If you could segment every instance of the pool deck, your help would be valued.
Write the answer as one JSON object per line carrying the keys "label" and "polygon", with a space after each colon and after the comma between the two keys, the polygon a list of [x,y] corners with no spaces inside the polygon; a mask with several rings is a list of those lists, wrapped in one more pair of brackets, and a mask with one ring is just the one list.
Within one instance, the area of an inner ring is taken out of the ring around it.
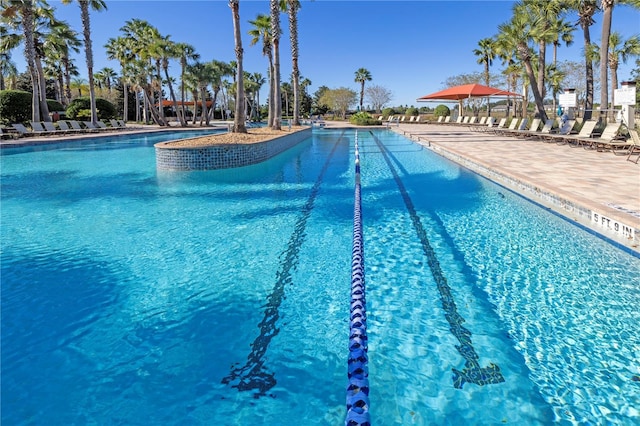
{"label": "pool deck", "polygon": [[[610,152],[601,152],[552,143],[545,143],[534,138],[525,139],[469,130],[469,126],[405,123],[389,126],[390,130],[406,136],[429,149],[486,177],[586,227],[635,252],[640,255],[640,165],[626,160],[626,155],[615,155]],[[14,140],[2,140],[2,146],[19,146],[49,143],[80,137],[104,136],[112,132],[82,133],[81,134],[22,138]],[[135,126],[112,134],[119,134],[169,130],[165,127],[149,126]],[[348,123],[326,121],[325,128],[353,127]],[[216,123],[226,128],[227,123]]]}
{"label": "pool deck", "polygon": [[[519,138],[469,130],[468,126],[430,124],[407,124],[389,127],[393,131],[404,135],[436,152],[505,186],[633,250],[640,254],[640,165],[627,161],[627,155],[615,155],[611,152],[603,152],[553,143],[547,143],[535,138]],[[615,223],[634,228],[632,238],[620,234],[611,228],[611,223]]]}

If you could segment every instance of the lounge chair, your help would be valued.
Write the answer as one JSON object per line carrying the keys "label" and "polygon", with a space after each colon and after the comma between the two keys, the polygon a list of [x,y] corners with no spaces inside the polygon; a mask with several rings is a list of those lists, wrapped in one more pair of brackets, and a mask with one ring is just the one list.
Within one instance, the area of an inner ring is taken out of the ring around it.
{"label": "lounge chair", "polygon": [[14,139],[20,137],[19,133],[12,129],[9,129],[0,127],[0,139]]}
{"label": "lounge chair", "polygon": [[514,132],[513,134],[518,137],[522,137],[527,138],[533,136],[537,136],[539,133],[539,128],[541,123],[541,119],[535,117],[532,121],[530,126],[528,130],[524,129],[524,130]]}
{"label": "lounge chair", "polygon": [[573,147],[583,146],[586,145],[590,145],[589,141],[590,141],[594,134],[598,121],[599,120],[588,120],[583,123],[582,127],[577,135],[565,135],[559,136],[557,142],[560,144],[568,144]]}
{"label": "lounge chair", "polygon": [[421,122],[421,117],[419,114],[417,117],[416,115],[415,123],[417,123]]}
{"label": "lounge chair", "polygon": [[27,129],[23,124],[19,123],[15,123],[11,125],[15,130],[21,137],[26,136],[34,136],[39,135],[43,132],[38,132],[31,130]]}
{"label": "lounge chair", "polygon": [[477,122],[477,117],[475,116],[473,116],[468,120],[468,124],[476,124]]}
{"label": "lounge chair", "polygon": [[42,124],[46,130],[49,134],[53,134],[57,133],[58,134],[63,134],[67,132],[62,128],[58,129],[56,128],[54,123],[50,122],[42,122]]}
{"label": "lounge chair", "polygon": [[43,122],[31,121],[30,120],[30,124],[33,131],[35,133],[43,134],[48,133],[43,124]]}
{"label": "lounge chair", "polygon": [[564,144],[566,142],[562,139],[566,136],[572,134],[574,128],[577,120],[568,120],[563,123],[560,123],[560,126],[556,129],[552,129],[548,135],[543,135],[543,142],[556,142],[560,144]]}
{"label": "lounge chair", "polygon": [[92,131],[89,129],[83,128],[78,121],[74,120],[69,120],[68,122],[71,127],[74,131],[85,131],[83,132]]}
{"label": "lounge chair", "polygon": [[497,130],[505,128],[507,122],[507,118],[502,118],[496,125],[496,119],[492,117],[490,117],[487,121],[486,126],[482,127],[479,127],[476,129],[485,132],[493,132]]}
{"label": "lounge chair", "polygon": [[446,116],[443,122],[444,123],[450,123],[451,121],[451,116]]}
{"label": "lounge chair", "polygon": [[439,116],[437,122],[438,123],[442,123],[445,118],[444,116]]}
{"label": "lounge chair", "polygon": [[[627,161],[630,161],[637,164],[640,159],[640,137],[637,131],[633,129],[629,129],[630,137],[632,144],[628,149]],[[634,162],[633,157],[636,157]]]}
{"label": "lounge chair", "polygon": [[484,125],[486,124],[486,120],[490,117],[482,116],[484,117],[481,117],[478,123],[480,125]]}
{"label": "lounge chair", "polygon": [[614,122],[616,123],[608,123],[600,136],[592,139],[585,140],[582,144],[585,149],[595,149],[598,151],[612,150],[622,148],[626,150],[633,143],[626,139],[621,139],[619,133],[622,126],[621,123]]}
{"label": "lounge chair", "polygon": [[96,132],[100,131],[100,128],[99,128],[90,121],[84,121],[82,122],[86,129]]}
{"label": "lounge chair", "polygon": [[525,128],[528,120],[526,117],[521,120],[514,117],[506,129],[494,129],[494,133],[498,135],[504,135],[516,132],[516,131],[520,131]]}

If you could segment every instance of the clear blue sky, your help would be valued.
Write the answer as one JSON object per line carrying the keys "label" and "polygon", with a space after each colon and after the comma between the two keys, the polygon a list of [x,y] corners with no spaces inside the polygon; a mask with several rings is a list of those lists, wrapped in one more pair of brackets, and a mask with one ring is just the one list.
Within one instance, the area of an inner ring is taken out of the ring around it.
{"label": "clear blue sky", "polygon": [[[416,102],[416,98],[445,88],[444,81],[451,76],[483,71],[473,52],[480,39],[497,35],[497,26],[510,20],[513,0],[444,1],[388,1],[356,0],[346,1],[302,0],[298,17],[299,21],[300,67],[301,75],[313,82],[309,90],[312,95],[322,85],[332,88],[347,87],[359,92],[359,84],[354,82],[355,71],[360,68],[369,69],[373,79],[367,83],[385,87],[393,93],[392,105],[426,105]],[[235,60],[231,11],[226,0],[200,1],[159,0],[135,1],[107,1],[107,11],[91,12],[91,20],[95,71],[108,66],[120,73],[119,63],[106,60],[104,46],[108,39],[120,35],[119,29],[131,18],[145,19],[174,41],[191,43],[204,61],[215,59],[227,62]],[[262,54],[260,44],[250,46],[250,23],[260,13],[269,15],[269,1],[240,0],[240,13],[244,52],[244,69],[249,72],[259,72],[267,77],[267,60]],[[612,29],[620,32],[625,39],[640,32],[640,12],[627,6],[615,6]],[[56,0],[48,0],[56,9],[56,16],[66,21],[82,35],[79,7],[76,2],[66,5]],[[281,42],[281,73],[283,81],[289,81],[291,68],[287,15],[281,15],[283,34]],[[580,29],[574,32],[574,45],[559,48],[558,60],[581,61],[582,33]],[[626,65],[621,64],[618,74],[620,82],[629,79],[635,61],[631,59]],[[591,28],[591,41],[599,43],[602,13],[595,15],[596,22]],[[21,72],[25,69],[22,47],[13,52],[13,59]],[[77,56],[77,66],[86,78],[84,52]],[[502,68],[498,59],[490,71],[497,73]],[[179,65],[173,62],[171,69],[174,76],[179,74]],[[266,100],[266,84],[260,101]]]}

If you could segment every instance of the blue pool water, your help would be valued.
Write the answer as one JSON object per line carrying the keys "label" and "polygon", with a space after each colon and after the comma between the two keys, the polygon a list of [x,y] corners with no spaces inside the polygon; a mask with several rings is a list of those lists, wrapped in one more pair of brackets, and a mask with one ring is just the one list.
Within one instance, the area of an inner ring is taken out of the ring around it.
{"label": "blue pool water", "polygon": [[[1,158],[1,239],[2,425],[140,424],[246,425],[345,424],[354,174],[354,130],[315,129],[311,139],[260,165],[208,172],[157,172],[153,145],[161,135],[135,140],[118,138],[41,148],[4,149]],[[441,424],[637,424],[640,420],[640,290],[640,260],[521,198],[390,131],[359,132],[369,348],[370,415],[374,425]]]}

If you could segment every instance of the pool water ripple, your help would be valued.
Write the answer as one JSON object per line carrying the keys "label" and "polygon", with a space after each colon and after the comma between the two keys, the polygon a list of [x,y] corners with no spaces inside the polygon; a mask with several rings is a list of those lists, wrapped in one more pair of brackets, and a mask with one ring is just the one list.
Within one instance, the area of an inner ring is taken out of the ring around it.
{"label": "pool water ripple", "polygon": [[[353,196],[353,133],[321,128],[311,139],[260,165],[210,172],[178,173],[156,171],[152,139],[95,141],[38,149],[1,150],[2,377],[2,424],[301,424],[344,424]],[[366,265],[371,416],[375,424],[634,424],[638,422],[640,338],[637,333],[639,297],[640,260],[392,132],[375,131],[415,209],[409,212],[384,156],[371,134],[359,133]],[[276,383],[261,399],[221,382],[250,352],[292,238],[314,185],[333,147],[337,146],[300,234],[296,261],[285,281],[271,340],[264,361]],[[474,345],[479,365],[499,364],[504,383],[455,388],[451,371],[464,365],[421,240],[414,227],[418,218]]]}

